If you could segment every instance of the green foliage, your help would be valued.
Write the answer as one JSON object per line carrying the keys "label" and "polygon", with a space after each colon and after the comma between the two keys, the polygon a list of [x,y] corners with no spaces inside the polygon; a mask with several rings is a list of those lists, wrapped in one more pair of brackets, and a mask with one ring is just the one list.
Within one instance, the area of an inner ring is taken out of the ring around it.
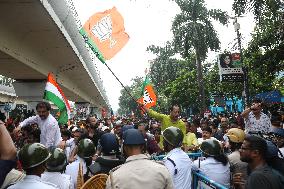
{"label": "green foliage", "polygon": [[265,12],[269,12],[273,14],[277,14],[277,12],[283,5],[283,1],[281,0],[234,0],[233,6],[233,10],[234,10],[236,15],[239,16],[240,16],[245,13],[249,12],[253,12],[256,20],[260,21],[263,14],[265,14]]}
{"label": "green foliage", "polygon": [[[140,114],[140,110],[138,110],[137,105],[137,104],[129,95],[124,88],[121,91],[121,95],[119,98],[119,106],[118,113],[121,115],[130,115],[132,111],[136,114],[134,115],[138,115]],[[137,77],[133,79],[132,80],[132,85],[130,86],[126,86],[126,88],[131,94],[135,99],[137,99],[141,97],[141,90],[142,84],[144,80],[142,77]]]}
{"label": "green foliage", "polygon": [[212,20],[216,20],[223,24],[227,24],[228,19],[227,13],[218,9],[207,10],[204,0],[196,0],[192,1],[180,0],[176,0],[176,2],[181,9],[181,13],[176,15],[172,25],[172,29],[174,36],[174,40],[175,50],[181,54],[185,58],[189,56],[193,50],[197,51],[202,61],[205,59],[209,48],[211,50],[216,50],[220,48],[220,42],[217,33],[212,24]]}
{"label": "green foliage", "polygon": [[148,47],[147,51],[151,52],[157,56],[158,57],[154,59],[150,68],[150,74],[149,74],[154,86],[155,86],[156,90],[160,92],[163,88],[163,86],[167,85],[169,81],[170,81],[174,80],[177,76],[178,71],[180,68],[180,66],[177,59],[171,57],[175,55],[175,54],[172,48],[172,44],[169,42],[167,42],[165,47],[158,47],[153,45]]}
{"label": "green foliage", "polygon": [[249,69],[249,85],[251,97],[258,93],[274,90],[276,89],[281,90],[283,81],[279,76],[284,70],[284,22],[283,3],[279,0],[271,0],[267,1],[259,0],[248,0],[244,1],[236,0],[234,1],[233,8],[237,14],[240,14],[251,11],[254,13],[257,24],[254,31],[252,35],[252,39],[248,47],[244,52],[243,57],[245,65],[247,65]]}

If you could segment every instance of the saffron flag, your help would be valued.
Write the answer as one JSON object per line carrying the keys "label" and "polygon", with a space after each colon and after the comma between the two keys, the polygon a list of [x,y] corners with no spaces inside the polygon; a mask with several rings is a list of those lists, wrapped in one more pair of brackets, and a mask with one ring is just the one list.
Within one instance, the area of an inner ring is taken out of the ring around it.
{"label": "saffron flag", "polygon": [[142,104],[147,108],[148,108],[152,107],[156,105],[157,99],[153,88],[147,76],[146,76],[145,80],[142,86],[142,91],[141,93],[142,97],[138,99],[138,103]]}
{"label": "saffron flag", "polygon": [[105,60],[108,60],[115,56],[116,53],[128,42],[129,38],[128,34],[125,31],[123,18],[114,6],[112,9],[102,12],[96,13],[87,20],[83,27],[80,31],[81,35],[84,37],[85,41],[96,55],[101,62],[105,63]]}
{"label": "saffron flag", "polygon": [[59,116],[58,123],[62,124],[66,124],[67,123],[69,118],[70,118],[70,106],[68,101],[65,96],[63,92],[53,77],[51,73],[50,74],[49,72],[44,94],[44,99],[49,101],[55,104],[58,108],[60,112]]}

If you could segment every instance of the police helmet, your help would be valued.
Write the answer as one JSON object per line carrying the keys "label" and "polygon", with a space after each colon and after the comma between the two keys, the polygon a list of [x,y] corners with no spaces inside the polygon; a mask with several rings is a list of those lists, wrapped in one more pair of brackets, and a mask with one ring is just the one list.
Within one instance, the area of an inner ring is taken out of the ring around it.
{"label": "police helmet", "polygon": [[169,143],[171,145],[175,147],[180,147],[182,144],[183,138],[184,136],[182,132],[179,128],[171,126],[171,127],[166,128],[163,132],[162,134],[165,141]]}
{"label": "police helmet", "polygon": [[222,155],[221,154],[223,153],[222,150],[220,143],[217,140],[213,139],[207,139],[203,141],[200,147],[200,150],[206,155],[215,157],[214,156]]}
{"label": "police helmet", "polygon": [[63,150],[59,148],[54,148],[49,152],[51,152],[51,156],[47,161],[47,170],[51,172],[60,172],[64,170],[67,164],[67,159],[65,154]]}
{"label": "police helmet", "polygon": [[18,154],[19,161],[20,161],[24,170],[35,167],[47,161],[48,159],[51,155],[47,149],[43,144],[37,143],[33,143],[31,144],[27,144],[23,147],[20,150]]}
{"label": "police helmet", "polygon": [[83,139],[79,141],[78,148],[78,153],[77,153],[79,157],[84,158],[88,158],[92,157],[95,154],[96,150],[95,152],[95,147],[93,143],[90,139]]}

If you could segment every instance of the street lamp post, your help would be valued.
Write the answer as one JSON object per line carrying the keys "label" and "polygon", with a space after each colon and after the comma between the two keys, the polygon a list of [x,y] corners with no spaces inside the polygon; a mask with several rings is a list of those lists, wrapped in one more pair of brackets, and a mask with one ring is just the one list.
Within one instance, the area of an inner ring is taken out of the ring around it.
{"label": "street lamp post", "polygon": [[241,42],[241,35],[239,29],[240,31],[240,25],[237,21],[237,17],[235,17],[234,24],[234,28],[237,34],[238,46],[240,54],[240,60],[242,67],[244,75],[243,83],[244,89],[244,96],[245,106],[248,106],[249,102],[249,95],[248,78],[248,69],[243,63],[243,58]]}

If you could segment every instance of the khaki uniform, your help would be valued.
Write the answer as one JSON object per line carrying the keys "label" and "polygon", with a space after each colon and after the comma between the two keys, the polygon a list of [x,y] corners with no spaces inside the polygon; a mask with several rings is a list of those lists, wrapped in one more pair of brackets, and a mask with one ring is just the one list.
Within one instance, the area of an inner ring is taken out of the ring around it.
{"label": "khaki uniform", "polygon": [[166,167],[153,161],[149,160],[147,156],[143,154],[138,154],[140,155],[135,155],[131,156],[126,159],[126,163],[118,167],[117,167],[110,171],[110,175],[107,180],[106,189],[134,189],[132,188],[139,189],[173,189],[173,185],[172,180],[168,171]]}

